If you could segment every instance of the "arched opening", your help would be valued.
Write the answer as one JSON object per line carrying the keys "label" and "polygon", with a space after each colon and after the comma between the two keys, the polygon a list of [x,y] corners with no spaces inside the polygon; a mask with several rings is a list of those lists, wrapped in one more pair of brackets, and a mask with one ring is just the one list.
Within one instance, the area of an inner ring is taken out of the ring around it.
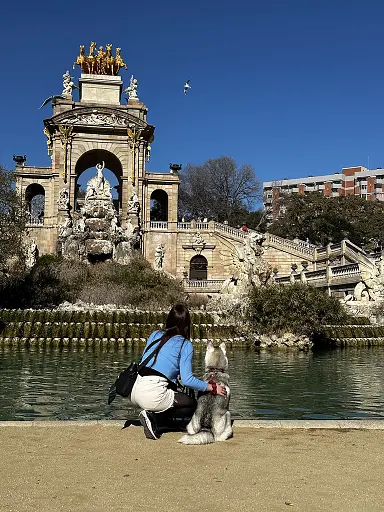
{"label": "arched opening", "polygon": [[207,274],[208,264],[207,260],[204,256],[200,255],[196,255],[190,260],[190,264],[189,279],[192,280],[207,280]]}
{"label": "arched opening", "polygon": [[153,222],[159,221],[166,222],[168,221],[168,194],[163,190],[158,189],[152,192],[150,199],[150,221]]}
{"label": "arched opening", "polygon": [[29,223],[34,224],[44,224],[45,204],[45,190],[42,185],[35,183],[30,185],[26,188],[25,195],[25,201],[27,210],[29,217]]}
{"label": "arched opening", "polygon": [[77,161],[75,170],[76,174],[75,201],[74,207],[77,211],[83,205],[87,184],[90,179],[96,175],[96,164],[104,162],[105,166],[103,172],[106,179],[110,182],[113,202],[118,213],[120,211],[122,203],[122,166],[120,160],[112,153],[106,150],[96,149],[84,153]]}

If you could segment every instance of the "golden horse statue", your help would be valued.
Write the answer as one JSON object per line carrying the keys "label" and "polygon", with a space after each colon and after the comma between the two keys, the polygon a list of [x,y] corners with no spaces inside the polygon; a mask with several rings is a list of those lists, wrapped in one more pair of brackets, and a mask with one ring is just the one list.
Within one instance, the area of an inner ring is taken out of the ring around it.
{"label": "golden horse statue", "polygon": [[112,51],[112,44],[106,44],[106,51],[104,51],[103,46],[100,46],[96,54],[96,42],[91,42],[88,56],[85,55],[84,50],[84,45],[80,45],[80,54],[74,63],[73,68],[77,65],[81,66],[81,71],[85,73],[101,75],[118,75],[121,68],[128,69],[121,55],[121,48],[116,48],[116,56],[113,58]]}

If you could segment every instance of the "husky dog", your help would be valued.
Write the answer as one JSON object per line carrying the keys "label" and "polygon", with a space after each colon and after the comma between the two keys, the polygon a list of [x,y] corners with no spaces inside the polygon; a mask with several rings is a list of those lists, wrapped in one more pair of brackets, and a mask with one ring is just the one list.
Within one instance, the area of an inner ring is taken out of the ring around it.
{"label": "husky dog", "polygon": [[199,394],[196,410],[190,422],[187,426],[187,433],[178,441],[185,444],[208,444],[217,441],[225,441],[233,435],[230,413],[228,409],[230,394],[228,368],[228,360],[226,356],[226,350],[224,342],[218,347],[214,347],[212,343],[208,342],[205,360],[205,366],[206,372],[203,378],[204,381],[208,382],[212,380],[218,384],[226,387],[227,392],[227,396],[213,395],[209,393],[205,393]]}

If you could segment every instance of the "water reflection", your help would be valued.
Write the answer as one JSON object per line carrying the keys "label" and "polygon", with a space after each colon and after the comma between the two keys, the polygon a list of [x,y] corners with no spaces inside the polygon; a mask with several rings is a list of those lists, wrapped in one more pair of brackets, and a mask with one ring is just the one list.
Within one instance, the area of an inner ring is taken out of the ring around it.
{"label": "water reflection", "polygon": [[[228,350],[232,390],[231,409],[234,417],[273,419],[319,419],[384,418],[384,347],[373,347],[319,352],[258,352],[251,349],[238,349]],[[125,419],[135,417],[138,412],[130,406],[128,400],[117,397],[111,406],[106,406],[107,390],[118,374],[131,360],[139,357],[142,347],[121,348],[56,348],[31,347],[27,350],[0,346],[0,420],[67,419]],[[197,347],[195,351],[195,374],[203,374],[204,349]]]}

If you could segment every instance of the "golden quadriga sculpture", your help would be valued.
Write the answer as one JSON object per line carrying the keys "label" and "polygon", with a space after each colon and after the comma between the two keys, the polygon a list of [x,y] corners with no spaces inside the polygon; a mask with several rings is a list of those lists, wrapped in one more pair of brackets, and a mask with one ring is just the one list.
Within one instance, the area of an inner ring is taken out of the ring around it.
{"label": "golden quadriga sculpture", "polygon": [[116,53],[114,57],[112,54],[112,44],[106,44],[106,52],[101,45],[97,51],[95,42],[91,42],[88,55],[85,56],[84,45],[80,45],[80,53],[73,65],[73,69],[77,65],[81,66],[81,71],[86,74],[107,75],[118,75],[121,68],[128,69],[121,56],[121,48],[116,48]]}

